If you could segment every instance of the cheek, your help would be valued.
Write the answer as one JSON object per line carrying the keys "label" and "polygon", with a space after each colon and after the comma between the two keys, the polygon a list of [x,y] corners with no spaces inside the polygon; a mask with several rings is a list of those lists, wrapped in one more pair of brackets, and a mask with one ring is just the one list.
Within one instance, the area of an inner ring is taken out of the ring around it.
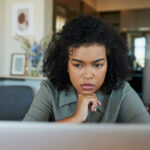
{"label": "cheek", "polygon": [[98,83],[103,83],[104,80],[106,75],[107,69],[107,67],[104,68],[98,72],[96,74],[96,78]]}
{"label": "cheek", "polygon": [[68,71],[70,79],[72,83],[73,84],[75,84],[78,80],[79,82],[80,75],[78,70],[73,67],[75,66],[69,65],[68,66]]}
{"label": "cheek", "polygon": [[69,74],[71,80],[75,80],[79,79],[80,76],[79,71],[75,70],[71,70],[70,69]]}

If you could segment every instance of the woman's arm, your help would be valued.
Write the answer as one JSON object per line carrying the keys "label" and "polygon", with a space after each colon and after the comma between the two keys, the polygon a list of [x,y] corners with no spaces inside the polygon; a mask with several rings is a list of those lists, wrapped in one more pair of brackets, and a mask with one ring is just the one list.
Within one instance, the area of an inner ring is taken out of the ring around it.
{"label": "woman's arm", "polygon": [[99,100],[97,98],[95,94],[91,95],[85,95],[79,94],[78,97],[78,102],[77,106],[76,111],[72,116],[59,121],[57,122],[60,123],[68,123],[66,122],[75,123],[81,123],[85,121],[88,115],[89,108],[90,109],[92,110],[90,111],[96,112],[97,110],[97,106],[100,105],[101,105]]}
{"label": "woman's arm", "polygon": [[44,80],[43,82],[42,80],[40,89],[38,93],[35,97],[28,111],[23,120],[26,121],[47,121],[50,119],[48,118],[53,118],[52,106],[51,101],[51,96],[49,91],[49,87],[47,83]]}

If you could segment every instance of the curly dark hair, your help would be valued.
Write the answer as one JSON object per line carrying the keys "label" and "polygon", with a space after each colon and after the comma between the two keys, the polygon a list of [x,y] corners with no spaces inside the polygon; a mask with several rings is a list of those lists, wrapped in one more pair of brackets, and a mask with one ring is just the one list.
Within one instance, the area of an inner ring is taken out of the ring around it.
{"label": "curly dark hair", "polygon": [[53,35],[52,39],[44,55],[43,72],[44,74],[58,90],[68,90],[70,85],[72,85],[67,70],[68,61],[69,57],[69,50],[68,50],[70,46],[75,47],[79,47],[82,45],[100,44],[105,46],[108,64],[108,67],[105,79],[101,89],[105,89],[105,93],[109,94],[113,89],[115,90],[119,89],[124,81],[130,79],[132,70],[132,60],[129,54],[128,48],[125,43],[121,37],[111,26],[106,23],[95,17],[90,15],[86,16],[87,15],[82,15],[75,18],[66,23],[67,24],[63,26],[62,30]]}

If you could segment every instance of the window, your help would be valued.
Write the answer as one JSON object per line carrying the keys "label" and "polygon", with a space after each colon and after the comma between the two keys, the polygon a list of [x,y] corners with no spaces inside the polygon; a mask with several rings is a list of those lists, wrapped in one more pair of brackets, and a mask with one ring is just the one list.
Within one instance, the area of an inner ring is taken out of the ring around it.
{"label": "window", "polygon": [[62,26],[66,23],[66,18],[61,16],[57,16],[56,19],[56,32],[60,30],[61,28],[62,30]]}
{"label": "window", "polygon": [[136,69],[141,68],[143,68],[145,65],[145,56],[146,42],[146,38],[144,37],[137,37],[135,38],[134,39],[134,55],[136,60],[135,61]]}

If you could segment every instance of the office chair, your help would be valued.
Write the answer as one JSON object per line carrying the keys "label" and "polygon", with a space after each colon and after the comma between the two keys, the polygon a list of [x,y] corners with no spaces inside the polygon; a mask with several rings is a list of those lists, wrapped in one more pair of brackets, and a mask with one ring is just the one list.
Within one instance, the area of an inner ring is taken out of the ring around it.
{"label": "office chair", "polygon": [[24,117],[30,106],[32,102],[33,96],[33,92],[31,87],[25,86],[0,86],[0,120],[22,120]]}

